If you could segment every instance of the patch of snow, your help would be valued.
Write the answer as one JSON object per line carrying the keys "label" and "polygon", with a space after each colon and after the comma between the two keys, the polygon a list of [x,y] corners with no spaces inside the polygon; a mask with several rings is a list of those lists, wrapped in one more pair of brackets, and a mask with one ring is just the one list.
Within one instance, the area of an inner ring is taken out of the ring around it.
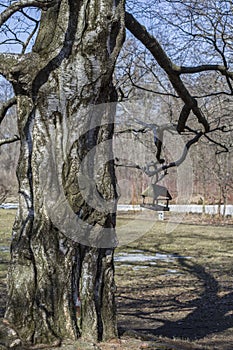
{"label": "patch of snow", "polygon": [[180,256],[176,255],[168,254],[155,253],[155,255],[147,255],[140,252],[141,253],[135,253],[135,250],[134,253],[127,253],[121,252],[115,255],[115,262],[128,262],[132,263],[137,262],[148,262],[152,264],[153,262],[157,261],[174,262],[176,258],[177,259],[191,259],[191,257],[187,256]]}

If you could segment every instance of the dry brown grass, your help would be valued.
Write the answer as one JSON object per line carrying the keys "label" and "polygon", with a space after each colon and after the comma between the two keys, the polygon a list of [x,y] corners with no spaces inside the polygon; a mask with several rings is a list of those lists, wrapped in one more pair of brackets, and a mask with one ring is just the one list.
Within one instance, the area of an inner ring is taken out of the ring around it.
{"label": "dry brown grass", "polygon": [[[191,222],[186,217],[185,222],[179,225],[170,233],[166,231],[167,219],[163,222],[156,221],[151,229],[142,237],[128,245],[119,247],[116,253],[127,254],[140,251],[147,256],[158,253],[171,256],[170,262],[165,259],[155,261],[122,263],[116,261],[116,275],[119,330],[122,338],[108,342],[95,344],[80,342],[73,344],[66,344],[63,348],[69,350],[88,349],[102,350],[177,349],[181,350],[196,349],[210,349],[229,350],[233,348],[233,225],[209,225],[204,221],[201,225],[196,222],[197,218],[191,218]],[[15,213],[14,211],[0,210],[0,248],[10,246],[10,235]],[[2,249],[0,253],[0,310],[2,316],[6,299],[6,276],[9,253]],[[123,225],[129,221],[133,221],[133,216],[125,215],[119,218],[118,224]],[[140,227],[144,226],[143,221]]]}

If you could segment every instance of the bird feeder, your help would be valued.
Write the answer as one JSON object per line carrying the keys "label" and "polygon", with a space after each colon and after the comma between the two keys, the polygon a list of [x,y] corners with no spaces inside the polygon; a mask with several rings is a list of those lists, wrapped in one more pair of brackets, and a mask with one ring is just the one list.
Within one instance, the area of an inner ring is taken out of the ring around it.
{"label": "bird feeder", "polygon": [[[163,186],[155,184],[151,184],[151,185],[146,188],[146,189],[141,195],[143,199],[143,204],[142,202],[141,207],[149,209],[156,211],[169,211],[169,202],[172,198],[167,188]],[[150,199],[148,201],[147,197],[148,198]]]}

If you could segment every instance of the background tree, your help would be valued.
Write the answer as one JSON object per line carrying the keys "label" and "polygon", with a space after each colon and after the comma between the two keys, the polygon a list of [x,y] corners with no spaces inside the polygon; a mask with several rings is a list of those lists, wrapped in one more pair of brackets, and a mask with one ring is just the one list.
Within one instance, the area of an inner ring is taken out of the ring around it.
{"label": "background tree", "polygon": [[[16,120],[14,103],[12,107],[8,112],[8,116],[2,122],[0,133],[0,143],[3,147],[0,148],[1,177],[0,182],[0,203],[4,202],[13,198],[15,199],[17,191],[17,180],[15,174],[18,157],[18,148],[16,143],[5,144],[5,142],[11,135],[15,141],[14,135],[17,135],[17,127],[15,122],[15,118]],[[2,79],[0,86],[1,87],[0,94],[0,105],[1,110],[0,114],[3,115],[4,113],[4,102],[12,98],[12,90],[10,86],[6,81]]]}
{"label": "background tree", "polygon": [[[226,108],[231,111],[232,81],[232,76],[230,72],[232,65],[232,59],[231,30],[233,21],[231,4],[227,0],[218,4],[214,1],[198,3],[194,1],[166,1],[152,2],[149,6],[141,1],[127,1],[129,9],[147,28],[143,28],[130,14],[126,16],[126,26],[139,41],[135,41],[132,36],[121,53],[122,57],[119,63],[120,68],[116,77],[120,92],[122,98],[135,97],[142,98],[143,91],[150,95],[151,101],[156,101],[160,107],[156,117],[158,120],[158,114],[165,115],[184,137],[187,141],[192,134],[196,135],[201,129],[196,123],[196,119],[204,125],[203,142],[192,153],[195,174],[201,171],[201,179],[210,177],[208,173],[208,168],[200,169],[198,158],[205,153],[206,155],[202,162],[207,163],[210,157],[214,166],[215,160],[215,153],[228,152],[232,146],[232,120],[230,113],[226,113]],[[156,38],[150,34],[155,33]],[[140,44],[140,39],[145,45]],[[158,37],[162,44],[157,41]]]}

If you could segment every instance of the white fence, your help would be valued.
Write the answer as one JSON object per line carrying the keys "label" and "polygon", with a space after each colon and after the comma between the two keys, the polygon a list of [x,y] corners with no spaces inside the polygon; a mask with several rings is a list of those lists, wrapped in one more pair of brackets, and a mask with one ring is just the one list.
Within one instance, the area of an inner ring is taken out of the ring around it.
{"label": "white fence", "polygon": [[[217,205],[204,205],[206,206],[200,205],[196,205],[192,204],[194,205],[170,205],[170,211],[174,212],[191,213],[198,213],[203,214],[201,213],[216,215],[214,214],[218,214],[219,210],[219,206]],[[228,215],[233,216],[233,205],[226,205],[225,208],[225,213],[226,217]],[[224,211],[224,205],[221,205],[220,208],[221,215]]]}
{"label": "white fence", "polygon": [[[218,205],[197,205],[193,204],[189,205],[182,205],[176,204],[178,205],[170,205],[170,210],[171,212],[184,213],[198,213],[203,214],[201,213],[211,214],[213,215],[218,213],[219,208]],[[118,211],[134,211],[147,210],[145,209],[140,207],[140,205],[118,205],[117,208]],[[5,209],[17,209],[19,204],[15,203],[6,203],[1,205],[0,204],[0,208]],[[226,205],[225,208],[225,215],[233,216],[233,205]],[[222,215],[224,211],[224,207],[222,204],[220,208],[221,213]]]}
{"label": "white fence", "polygon": [[[201,213],[212,214],[218,214],[219,206],[217,205],[204,205],[206,206],[201,205],[197,205],[193,204],[189,205],[182,205],[176,204],[178,205],[170,205],[169,207],[171,212],[184,213],[196,213],[203,214]],[[118,205],[117,208],[118,211],[135,211],[144,210],[146,209],[140,207],[140,205]],[[225,208],[225,213],[226,217],[228,215],[233,216],[233,205],[226,205]],[[224,211],[224,207],[222,204],[220,208],[221,213],[222,215]]]}

